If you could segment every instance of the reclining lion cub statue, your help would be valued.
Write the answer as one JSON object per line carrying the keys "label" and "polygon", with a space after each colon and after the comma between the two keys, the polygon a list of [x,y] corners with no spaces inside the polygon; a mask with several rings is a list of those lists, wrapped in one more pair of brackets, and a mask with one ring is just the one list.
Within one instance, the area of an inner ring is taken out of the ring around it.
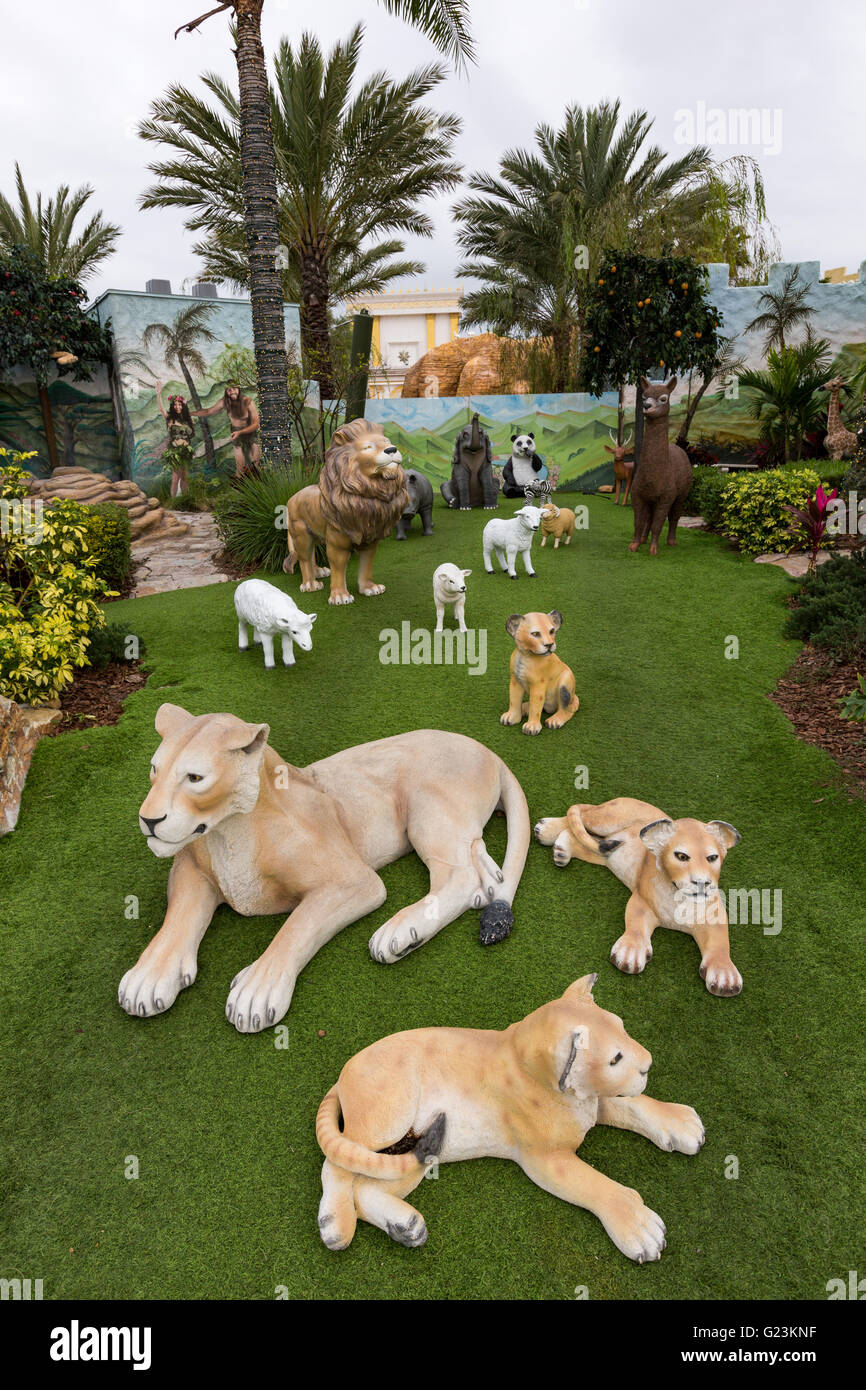
{"label": "reclining lion cub statue", "polygon": [[[156,857],[174,859],[168,883],[168,909],[163,925],[119,985],[118,999],[128,1014],[146,1017],[165,1011],[197,975],[197,949],[219,904],[226,903],[242,915],[290,914],[267,950],[232,981],[225,1014],[240,1032],[255,1032],[280,1021],[288,1009],[297,975],[328,939],[384,903],[387,891],[376,870],[414,849],[430,870],[430,896],[392,915],[370,938],[371,955],[382,963],[394,962],[414,950],[471,907],[481,908],[481,944],[499,941],[512,929],[511,905],[525,862],[530,836],[527,802],[517,779],[497,755],[467,736],[433,730],[411,732],[350,748],[300,770],[285,763],[267,744],[268,724],[250,724],[228,713],[195,716],[174,704],[162,704],[154,722],[162,740],[151,765],[151,789],[139,811],[140,827]],[[505,810],[509,842],[501,870],[486,851],[483,835],[485,824],[499,806]]]}
{"label": "reclining lion cub statue", "polygon": [[625,931],[612,947],[611,960],[623,973],[641,973],[652,956],[652,934],[659,925],[691,934],[701,951],[700,975],[712,995],[729,996],[740,994],[744,983],[731,958],[727,913],[718,889],[720,869],[729,849],[740,841],[740,833],[726,821],[703,822],[689,818],[673,821],[657,808],[633,798],[617,798],[600,805],[573,805],[564,817],[540,819],[534,830],[541,845],[552,845],[555,865],[565,868],[574,856],[589,863],[604,864],[632,891],[625,911]]}
{"label": "reclining lion cub statue", "polygon": [[639,1263],[659,1259],[666,1243],[664,1221],[644,1204],[639,1193],[604,1176],[575,1155],[587,1132],[597,1124],[632,1130],[664,1150],[696,1155],[705,1140],[702,1122],[692,1107],[655,1100],[643,1095],[652,1055],[626,1034],[621,1018],[596,1006],[591,993],[597,978],[593,973],[570,985],[561,997],[500,1032],[457,1028],[426,1028],[389,1035],[351,1058],[319,1108],[315,1132],[325,1157],[318,1225],[324,1244],[335,1251],[349,1246],[359,1217],[410,1248],[423,1244],[428,1234],[423,1218],[405,1199],[422,1181],[432,1160],[442,1163],[488,1156],[514,1160],[537,1186],[596,1215],[620,1252]]}

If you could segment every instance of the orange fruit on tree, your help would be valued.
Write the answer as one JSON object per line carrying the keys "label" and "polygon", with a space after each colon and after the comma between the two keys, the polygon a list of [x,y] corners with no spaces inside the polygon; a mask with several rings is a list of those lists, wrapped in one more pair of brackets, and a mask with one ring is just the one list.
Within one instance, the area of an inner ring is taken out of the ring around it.
{"label": "orange fruit on tree", "polygon": [[677,338],[682,337],[681,330],[676,330],[674,336]]}

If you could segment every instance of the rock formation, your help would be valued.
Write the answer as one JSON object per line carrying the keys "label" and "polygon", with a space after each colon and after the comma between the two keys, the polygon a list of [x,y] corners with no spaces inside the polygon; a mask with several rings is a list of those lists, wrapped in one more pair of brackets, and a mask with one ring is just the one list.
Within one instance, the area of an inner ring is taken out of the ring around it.
{"label": "rock formation", "polygon": [[131,537],[133,542],[144,537],[185,535],[189,528],[187,522],[163,508],[157,499],[149,497],[131,480],[113,481],[85,467],[58,467],[48,478],[33,479],[30,484],[31,494],[44,500],[66,499],[85,504],[112,502],[127,509],[131,525]]}

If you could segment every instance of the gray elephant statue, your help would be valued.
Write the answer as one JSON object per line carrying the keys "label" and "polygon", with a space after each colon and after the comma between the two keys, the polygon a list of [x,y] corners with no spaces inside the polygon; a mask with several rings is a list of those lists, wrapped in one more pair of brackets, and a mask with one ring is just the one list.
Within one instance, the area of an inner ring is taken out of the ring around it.
{"label": "gray elephant statue", "polygon": [[478,414],[474,413],[471,423],[464,427],[457,436],[453,453],[451,479],[441,484],[440,490],[449,507],[458,507],[462,510],[478,507],[494,510],[498,505],[499,490],[492,468],[492,451],[489,436],[480,426]]}
{"label": "gray elephant statue", "polygon": [[403,540],[407,539],[407,531],[416,515],[420,517],[422,525],[422,534],[427,535],[433,534],[433,525],[432,518],[434,494],[432,484],[424,475],[413,469],[406,469],[405,474],[405,483],[409,496],[409,505],[398,520],[396,528],[396,540]]}

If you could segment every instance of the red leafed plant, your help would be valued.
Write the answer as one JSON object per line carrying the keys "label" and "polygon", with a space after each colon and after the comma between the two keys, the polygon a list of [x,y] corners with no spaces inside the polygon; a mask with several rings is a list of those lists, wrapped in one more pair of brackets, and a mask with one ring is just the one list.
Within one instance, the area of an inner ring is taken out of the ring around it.
{"label": "red leafed plant", "polygon": [[837,495],[836,488],[827,493],[819,483],[815,496],[808,501],[805,508],[798,508],[785,503],[785,508],[795,519],[790,528],[790,533],[801,539],[809,555],[808,573],[813,573],[817,566],[817,556],[823,542],[827,535],[828,514],[830,505]]}

